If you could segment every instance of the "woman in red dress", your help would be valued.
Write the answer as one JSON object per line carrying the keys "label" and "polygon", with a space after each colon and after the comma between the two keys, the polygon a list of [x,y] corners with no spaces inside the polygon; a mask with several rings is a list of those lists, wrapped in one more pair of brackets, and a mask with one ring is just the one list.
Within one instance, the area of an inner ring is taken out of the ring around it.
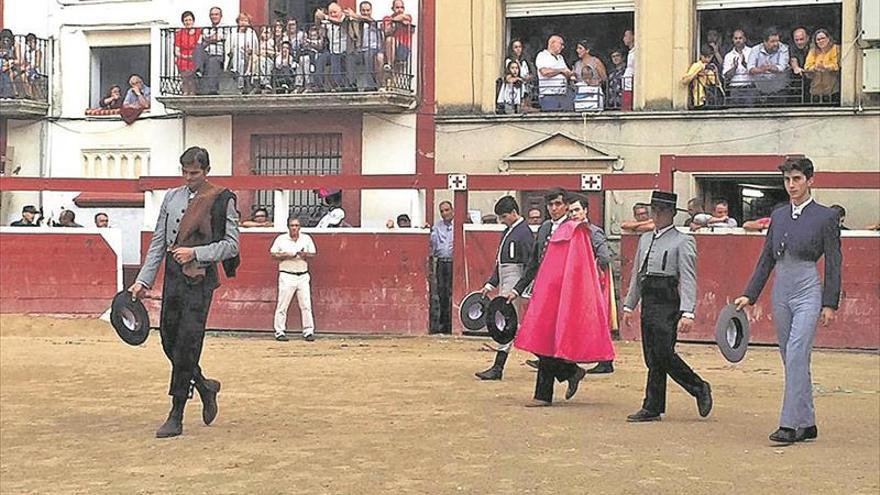
{"label": "woman in red dress", "polygon": [[185,11],[180,17],[185,29],[179,29],[175,31],[174,38],[175,63],[181,78],[181,89],[183,95],[196,95],[194,52],[201,34],[201,28],[193,28],[194,20],[194,14],[190,11]]}

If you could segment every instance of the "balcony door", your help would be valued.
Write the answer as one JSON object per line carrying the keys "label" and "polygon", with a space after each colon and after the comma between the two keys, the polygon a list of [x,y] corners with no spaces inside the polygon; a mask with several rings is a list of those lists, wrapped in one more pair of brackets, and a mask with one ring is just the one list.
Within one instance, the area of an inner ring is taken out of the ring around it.
{"label": "balcony door", "polygon": [[300,25],[313,22],[315,10],[319,8],[325,8],[328,2],[324,0],[268,0],[269,10],[269,18],[273,21],[277,19],[286,19],[295,18]]}

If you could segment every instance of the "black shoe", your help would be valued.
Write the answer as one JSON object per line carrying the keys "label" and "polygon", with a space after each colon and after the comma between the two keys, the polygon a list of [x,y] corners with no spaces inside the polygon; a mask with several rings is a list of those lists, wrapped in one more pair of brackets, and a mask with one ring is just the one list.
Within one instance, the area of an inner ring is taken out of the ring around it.
{"label": "black shoe", "polygon": [[475,376],[481,380],[501,380],[503,375],[503,369],[494,365],[488,369],[484,371],[475,373]]}
{"label": "black shoe", "polygon": [[220,391],[221,385],[219,381],[212,379],[205,379],[201,384],[196,387],[201,399],[203,406],[202,414],[204,424],[209,425],[213,422],[217,415],[218,411],[217,395]]}
{"label": "black shoe", "polygon": [[577,392],[580,381],[584,378],[587,372],[583,368],[577,367],[577,369],[572,377],[568,379],[568,387],[565,395],[565,399],[568,400],[572,398],[575,394]]}
{"label": "black shoe", "polygon": [[170,414],[165,422],[156,432],[156,438],[168,438],[178,436],[182,434],[182,419]]}
{"label": "black shoe", "polygon": [[311,334],[303,336],[303,340],[308,341],[306,342],[311,342],[315,341],[315,338],[313,334]]}
{"label": "black shoe", "polygon": [[613,361],[606,361],[604,362],[600,362],[594,367],[586,371],[586,373],[591,374],[600,374],[613,373],[614,371],[613,365]]}
{"label": "black shoe", "polygon": [[818,435],[818,431],[816,425],[803,428],[798,428],[796,431],[796,437],[795,441],[803,441],[816,439]]}
{"label": "black shoe", "polygon": [[781,427],[778,429],[769,436],[769,440],[776,442],[789,444],[793,443],[797,441],[797,433],[795,429],[785,427]]}
{"label": "black shoe", "polygon": [[642,422],[661,421],[661,416],[657,413],[653,413],[644,409],[640,409],[640,410],[633,414],[627,416],[627,422]]}
{"label": "black shoe", "polygon": [[704,382],[701,392],[699,392],[696,398],[699,414],[702,417],[706,417],[710,414],[713,404],[711,393],[711,388],[708,382]]}
{"label": "black shoe", "polygon": [[289,340],[287,336],[285,334],[275,335],[275,340],[278,341],[282,342],[286,342]]}
{"label": "black shoe", "polygon": [[526,360],[525,363],[528,366],[535,369],[538,369],[538,365],[539,361],[536,359],[534,360]]}

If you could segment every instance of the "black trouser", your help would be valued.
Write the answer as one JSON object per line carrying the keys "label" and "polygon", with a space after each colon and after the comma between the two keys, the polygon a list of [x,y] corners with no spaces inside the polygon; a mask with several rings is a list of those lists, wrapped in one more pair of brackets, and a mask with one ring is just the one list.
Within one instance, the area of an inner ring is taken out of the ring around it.
{"label": "black trouser", "polygon": [[198,383],[204,380],[199,364],[205,330],[206,321],[212,299],[213,291],[217,284],[217,275],[215,266],[209,267],[203,280],[193,284],[183,273],[181,266],[168,255],[165,260],[163,295],[160,324],[160,333],[164,352],[171,362],[172,368],[169,390],[169,395],[180,398],[190,395],[191,383]]}
{"label": "black trouser", "polygon": [[704,382],[674,350],[677,339],[677,324],[681,317],[677,278],[648,276],[643,279],[642,286],[641,334],[644,357],[648,372],[645,396],[642,408],[650,412],[658,414],[665,412],[667,374],[694,397],[702,390]]}
{"label": "black trouser", "polygon": [[434,263],[434,294],[431,295],[430,304],[430,329],[432,333],[451,333],[451,313],[452,279],[453,274],[452,267],[452,261],[448,259],[435,258],[431,261]]}
{"label": "black trouser", "polygon": [[554,379],[560,382],[566,381],[572,377],[579,367],[574,363],[553,357],[538,356],[539,360],[534,398],[541,401],[552,402],[553,395]]}

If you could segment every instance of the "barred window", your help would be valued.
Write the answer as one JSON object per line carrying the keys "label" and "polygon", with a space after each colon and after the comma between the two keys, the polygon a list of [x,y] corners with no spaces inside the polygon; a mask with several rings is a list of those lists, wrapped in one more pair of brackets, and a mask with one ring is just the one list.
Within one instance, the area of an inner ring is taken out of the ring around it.
{"label": "barred window", "polygon": [[[342,135],[337,132],[327,134],[281,134],[253,135],[251,139],[251,154],[252,174],[263,175],[327,175],[340,173],[342,155],[341,151]],[[314,190],[292,190],[287,214],[299,216],[304,226],[310,227],[316,225],[325,209]],[[265,208],[270,212],[270,216],[274,215],[274,190],[258,190],[255,195],[252,209]]]}

